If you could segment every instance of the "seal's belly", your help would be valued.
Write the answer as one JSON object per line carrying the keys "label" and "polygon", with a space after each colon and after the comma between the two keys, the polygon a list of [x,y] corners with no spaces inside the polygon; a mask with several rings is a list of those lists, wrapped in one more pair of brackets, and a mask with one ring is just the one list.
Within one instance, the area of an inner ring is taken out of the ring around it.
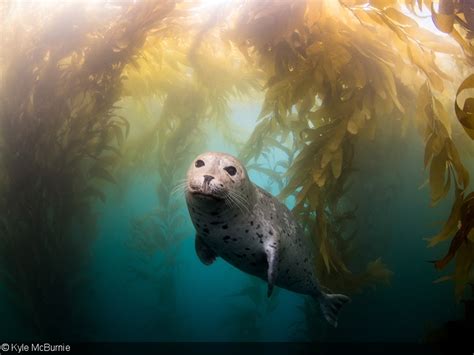
{"label": "seal's belly", "polygon": [[215,253],[223,259],[237,268],[245,272],[266,279],[267,264],[266,255],[263,249],[263,245],[259,242],[258,238],[253,238],[250,233],[250,229],[246,229],[236,228],[228,229],[223,232],[214,230],[206,237],[206,242]]}
{"label": "seal's belly", "polygon": [[[269,226],[259,226],[259,222],[245,221],[241,223],[235,223],[233,227],[225,225],[215,227],[210,229],[210,233],[206,237],[205,242],[217,255],[235,267],[242,271],[260,278],[267,282],[268,264],[264,246],[266,242],[265,233],[259,233]],[[307,252],[302,244],[298,243],[289,243],[285,246],[281,245],[279,261],[277,268],[278,273],[275,285],[299,293],[311,293],[315,286],[316,281],[310,265],[312,258],[304,256]],[[289,238],[296,238],[296,235]]]}

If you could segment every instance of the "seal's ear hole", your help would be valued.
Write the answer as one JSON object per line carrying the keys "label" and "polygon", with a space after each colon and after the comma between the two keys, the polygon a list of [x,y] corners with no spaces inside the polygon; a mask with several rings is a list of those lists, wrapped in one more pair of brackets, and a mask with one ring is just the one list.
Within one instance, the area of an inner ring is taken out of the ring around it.
{"label": "seal's ear hole", "polygon": [[227,166],[229,167],[225,167],[224,170],[226,170],[229,175],[233,176],[235,175],[237,171],[235,167],[233,166]]}
{"label": "seal's ear hole", "polygon": [[204,166],[206,164],[201,160],[197,160],[195,163],[195,167],[199,168],[200,167]]}

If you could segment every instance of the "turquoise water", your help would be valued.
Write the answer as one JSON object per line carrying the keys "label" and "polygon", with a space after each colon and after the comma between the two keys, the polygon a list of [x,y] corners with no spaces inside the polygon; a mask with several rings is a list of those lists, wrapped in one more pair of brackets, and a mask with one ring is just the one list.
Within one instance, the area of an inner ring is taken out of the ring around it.
{"label": "turquoise water", "polygon": [[[375,151],[379,146],[365,146],[361,156],[372,154],[373,158],[360,161],[360,166],[372,173],[357,180],[350,197],[359,207],[357,212],[362,222],[359,233],[366,246],[360,250],[362,260],[370,260],[380,256],[394,273],[389,286],[380,285],[352,295],[353,302],[343,309],[337,330],[329,327],[317,312],[314,321],[316,325],[309,338],[305,327],[302,309],[306,297],[280,289],[267,301],[265,282],[246,275],[219,259],[211,267],[201,264],[194,252],[194,232],[181,195],[181,209],[174,212],[184,214],[186,223],[183,228],[187,237],[172,251],[158,252],[148,257],[130,248],[128,242],[132,234],[131,221],[153,211],[158,203],[155,193],[158,177],[137,173],[121,183],[121,193],[113,186],[108,186],[106,203],[98,205],[98,237],[93,246],[90,259],[82,272],[87,276],[77,292],[78,316],[86,318],[82,327],[70,330],[70,338],[78,340],[107,341],[286,341],[300,340],[417,342],[422,340],[430,329],[438,327],[445,321],[462,317],[462,308],[455,301],[452,283],[432,284],[439,275],[428,261],[440,256],[445,249],[428,249],[423,239],[436,233],[450,209],[450,200],[434,209],[430,207],[428,189],[418,189],[426,177],[422,170],[423,148],[420,139],[414,134],[407,137],[388,157]],[[28,339],[35,336],[17,321],[8,304],[3,303],[0,331],[6,338]],[[233,119],[244,127],[244,132],[249,132],[259,111],[257,105],[236,106]],[[225,143],[215,128],[209,127],[207,132],[208,150],[217,150],[237,154],[236,148]],[[245,287],[255,287],[258,298],[255,302],[241,293]],[[249,172],[253,181],[262,186],[268,186],[268,179],[254,172]],[[278,192],[273,185],[272,193]]]}

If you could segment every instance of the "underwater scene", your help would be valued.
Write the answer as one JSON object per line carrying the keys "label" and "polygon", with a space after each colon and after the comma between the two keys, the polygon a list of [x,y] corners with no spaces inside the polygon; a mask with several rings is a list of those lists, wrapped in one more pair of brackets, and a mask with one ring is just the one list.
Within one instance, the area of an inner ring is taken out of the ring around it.
{"label": "underwater scene", "polygon": [[474,330],[474,196],[471,179],[474,173],[474,0],[275,0],[35,1],[5,0],[0,3],[0,338],[2,353],[14,352],[13,342],[102,343],[207,342],[426,344],[439,353],[455,353],[451,345],[469,342]]}

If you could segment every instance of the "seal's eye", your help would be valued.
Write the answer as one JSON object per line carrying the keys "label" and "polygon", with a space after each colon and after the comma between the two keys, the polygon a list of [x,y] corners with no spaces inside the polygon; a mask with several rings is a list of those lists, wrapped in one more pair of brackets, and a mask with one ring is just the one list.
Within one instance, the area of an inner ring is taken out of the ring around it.
{"label": "seal's eye", "polygon": [[195,167],[199,168],[205,165],[205,163],[201,160],[197,160],[195,163]]}
{"label": "seal's eye", "polygon": [[237,171],[235,167],[233,166],[230,166],[226,167],[223,169],[227,171],[229,175],[233,176],[235,175]]}

